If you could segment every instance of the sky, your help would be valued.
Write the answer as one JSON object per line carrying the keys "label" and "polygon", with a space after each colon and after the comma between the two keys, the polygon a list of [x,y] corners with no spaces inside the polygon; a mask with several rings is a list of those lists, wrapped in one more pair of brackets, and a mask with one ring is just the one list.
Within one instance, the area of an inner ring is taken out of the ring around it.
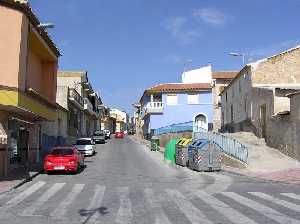
{"label": "sky", "polygon": [[300,31],[299,27],[300,15],[300,0],[87,0],[29,0],[33,10],[42,22],[50,22],[55,24],[55,28],[49,30],[50,35],[62,53],[59,62],[59,70],[87,70],[89,78],[94,88],[100,95],[104,103],[109,106],[118,108],[133,113],[132,103],[138,102],[145,89],[160,83],[173,82],[180,82],[183,69],[192,69],[211,64],[214,70],[240,70],[243,64],[241,58],[229,56],[228,52],[238,52],[246,55],[246,62],[254,61],[272,55],[300,44]]}

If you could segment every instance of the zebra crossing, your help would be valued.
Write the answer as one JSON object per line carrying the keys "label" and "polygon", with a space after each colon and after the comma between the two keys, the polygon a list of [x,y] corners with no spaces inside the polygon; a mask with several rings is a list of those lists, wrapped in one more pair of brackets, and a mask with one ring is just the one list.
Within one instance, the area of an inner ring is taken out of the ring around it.
{"label": "zebra crossing", "polygon": [[[101,208],[106,208],[108,199],[112,194],[116,198],[115,203],[116,209],[107,208],[111,221],[108,223],[126,224],[135,223],[138,221],[135,216],[136,212],[144,211],[144,215],[147,216],[148,223],[161,224],[167,224],[176,223],[176,218],[172,217],[176,212],[176,216],[182,215],[182,219],[178,223],[182,223],[183,219],[188,221],[185,223],[200,224],[198,223],[209,224],[217,223],[250,224],[265,223],[267,219],[271,223],[300,224],[300,195],[293,193],[288,193],[284,192],[273,195],[263,192],[245,192],[241,193],[233,192],[222,192],[210,194],[201,190],[190,192],[182,192],[178,189],[173,189],[169,188],[160,190],[152,188],[138,189],[123,186],[112,188],[100,185],[90,186],[88,184],[48,183],[39,181],[20,192],[11,193],[0,199],[0,221],[2,215],[7,214],[12,210],[17,212],[12,215],[17,214],[15,218],[20,220],[25,217],[30,217],[47,216],[54,220],[67,220],[69,216],[76,217],[71,223],[105,223],[101,221],[105,218],[105,213],[100,212]],[[145,203],[142,207],[136,203],[137,198],[132,196],[132,192],[137,190],[141,191]],[[81,208],[88,212],[84,215],[77,213]],[[40,212],[47,206],[47,214]],[[260,218],[253,219],[253,214]],[[211,211],[208,215],[207,209]]]}

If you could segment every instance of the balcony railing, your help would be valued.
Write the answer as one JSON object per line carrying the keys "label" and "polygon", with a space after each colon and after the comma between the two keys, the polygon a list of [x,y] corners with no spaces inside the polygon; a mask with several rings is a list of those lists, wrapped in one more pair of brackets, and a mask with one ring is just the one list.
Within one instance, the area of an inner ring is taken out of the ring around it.
{"label": "balcony railing", "polygon": [[91,114],[94,113],[93,107],[91,103],[88,98],[84,98],[84,109],[90,112]]}
{"label": "balcony railing", "polygon": [[80,107],[82,108],[84,106],[84,102],[83,99],[78,92],[74,89],[69,89],[69,99],[79,106]]}
{"label": "balcony railing", "polygon": [[148,114],[146,113],[150,114],[163,113],[163,110],[164,106],[162,102],[148,102],[144,108],[144,114]]}

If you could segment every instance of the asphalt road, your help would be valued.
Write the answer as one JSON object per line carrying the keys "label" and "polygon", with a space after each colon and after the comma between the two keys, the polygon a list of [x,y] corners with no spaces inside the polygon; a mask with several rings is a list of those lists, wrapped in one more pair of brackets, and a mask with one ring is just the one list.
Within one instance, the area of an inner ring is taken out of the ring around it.
{"label": "asphalt road", "polygon": [[237,223],[235,224],[278,223],[283,224],[300,223],[300,190],[298,185],[291,185],[260,181],[224,172],[210,173],[202,173],[191,171],[186,168],[170,166],[162,161],[162,154],[158,152],[150,152],[148,148],[127,138],[119,140],[115,139],[109,140],[106,144],[97,146],[97,155],[86,159],[86,168],[80,173],[76,175],[55,174],[51,175],[41,174],[32,181],[9,193],[0,196],[0,223],[6,224],[66,223],[104,223],[127,224],[131,223],[178,224],[190,223],[197,224],[201,223],[206,224]]}

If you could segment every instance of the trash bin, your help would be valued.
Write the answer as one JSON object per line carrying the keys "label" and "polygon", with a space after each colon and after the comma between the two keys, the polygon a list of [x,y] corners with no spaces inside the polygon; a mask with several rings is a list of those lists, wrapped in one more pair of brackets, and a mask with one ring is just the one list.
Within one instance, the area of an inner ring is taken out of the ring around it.
{"label": "trash bin", "polygon": [[153,136],[151,139],[151,151],[159,151],[160,149],[160,145],[159,138],[157,136]]}
{"label": "trash bin", "polygon": [[176,154],[175,160],[176,165],[187,166],[188,160],[188,146],[192,143],[192,139],[188,138],[181,138],[176,145],[176,149],[175,156]]}
{"label": "trash bin", "polygon": [[221,149],[215,142],[205,139],[198,139],[200,140],[196,140],[190,145],[189,150],[189,168],[193,170],[202,171],[217,171],[221,170],[222,154]]}
{"label": "trash bin", "polygon": [[164,156],[165,161],[170,161],[171,163],[175,163],[175,147],[179,139],[175,138],[174,138],[170,140],[169,141],[166,145],[165,149]]}

